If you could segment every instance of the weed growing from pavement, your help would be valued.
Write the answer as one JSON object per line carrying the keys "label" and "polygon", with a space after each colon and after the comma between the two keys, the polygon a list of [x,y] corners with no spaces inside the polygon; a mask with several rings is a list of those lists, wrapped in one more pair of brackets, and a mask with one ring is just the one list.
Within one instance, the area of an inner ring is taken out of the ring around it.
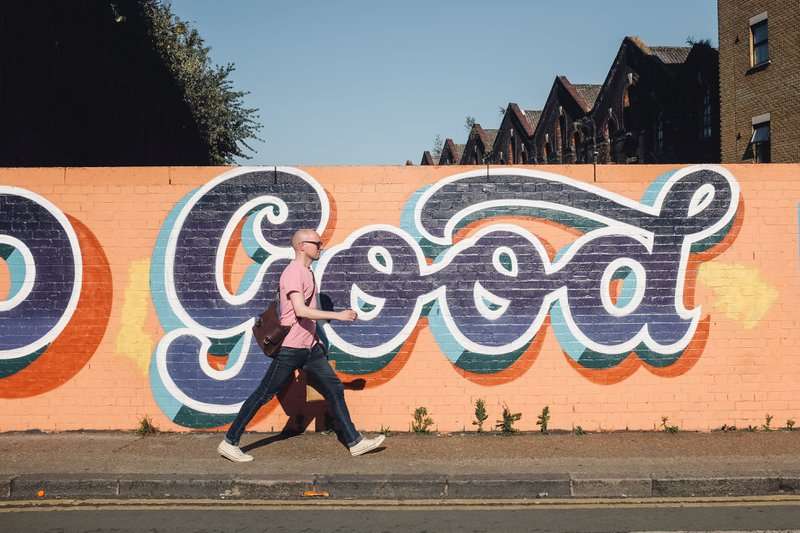
{"label": "weed growing from pavement", "polygon": [[786,429],[789,431],[793,431],[793,428],[795,424],[795,420],[791,419],[788,419],[786,422]]}
{"label": "weed growing from pavement", "polygon": [[483,423],[487,420],[488,416],[485,406],[485,400],[481,399],[477,399],[475,403],[475,412],[474,412],[476,420],[472,422],[472,425],[476,425],[479,433],[483,432]]}
{"label": "weed growing from pavement", "polygon": [[502,419],[496,421],[496,429],[500,430],[502,435],[508,436],[519,431],[514,427],[514,423],[521,419],[521,413],[516,413],[512,414],[506,403],[504,406],[502,413]]}
{"label": "weed growing from pavement", "polygon": [[549,421],[550,419],[549,406],[545,406],[540,414],[537,419],[536,425],[540,426],[540,432],[545,434],[549,434],[548,427]]}
{"label": "weed growing from pavement", "polygon": [[746,429],[746,431],[751,432],[756,432],[758,428],[756,427],[758,426],[748,425]]}
{"label": "weed growing from pavement", "polygon": [[772,431],[771,424],[772,421],[774,417],[772,416],[767,413],[765,416],[765,422],[762,426],[763,431]]}
{"label": "weed growing from pavement", "polygon": [[735,425],[733,425],[723,424],[719,429],[718,431],[727,432],[735,432],[737,429]]}
{"label": "weed growing from pavement", "polygon": [[423,407],[417,407],[414,412],[414,419],[411,426],[414,433],[421,433],[425,434],[430,433],[430,428],[434,423],[432,418],[428,414],[427,408]]}
{"label": "weed growing from pavement", "polygon": [[679,427],[676,425],[670,425],[668,424],[669,418],[663,415],[662,420],[662,427],[663,431],[669,433],[674,433],[672,434],[679,432]]}
{"label": "weed growing from pavement", "polygon": [[142,419],[140,419],[138,428],[135,431],[137,435],[144,436],[153,435],[159,432],[158,428],[154,425],[153,425],[152,421],[148,415],[144,415]]}
{"label": "weed growing from pavement", "polygon": [[573,431],[574,435],[578,436],[582,436],[586,434],[585,430],[579,425],[573,428]]}
{"label": "weed growing from pavement", "polygon": [[388,437],[391,433],[389,426],[384,427],[382,424],[379,432],[381,434]]}

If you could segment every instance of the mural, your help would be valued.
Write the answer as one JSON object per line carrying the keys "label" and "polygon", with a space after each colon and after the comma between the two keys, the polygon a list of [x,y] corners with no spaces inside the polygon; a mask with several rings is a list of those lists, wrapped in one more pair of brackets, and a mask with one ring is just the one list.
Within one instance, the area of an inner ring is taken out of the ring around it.
{"label": "mural", "polygon": [[[448,177],[415,193],[404,209],[400,226],[367,225],[324,253],[315,268],[323,308],[357,308],[362,320],[350,323],[327,323],[322,328],[338,370],[354,374],[374,373],[391,365],[418,331],[420,320],[425,317],[441,353],[468,376],[503,372],[537,347],[549,324],[567,358],[577,369],[610,369],[634,357],[654,369],[674,366],[693,342],[706,333],[699,306],[691,305],[697,263],[733,229],[739,205],[739,184],[726,169],[716,166],[691,166],[667,174],[656,180],[638,202],[592,185],[547,172],[508,168],[482,169]],[[251,324],[275,294],[278,276],[293,255],[288,245],[293,231],[310,226],[323,235],[332,211],[326,192],[310,175],[293,167],[236,168],[186,195],[171,211],[160,232],[150,266],[151,295],[165,334],[154,351],[150,371],[151,387],[161,409],[175,423],[190,427],[215,427],[230,421],[270,364],[250,338]],[[461,239],[458,233],[475,222],[510,216],[544,220],[578,231],[579,237],[552,255],[542,241],[524,227],[506,222],[492,223]],[[226,266],[236,245],[244,248],[252,263],[234,292],[225,281]],[[208,363],[217,356],[220,365]]]}
{"label": "mural", "polygon": [[8,289],[5,299],[0,300],[0,398],[26,398],[47,392],[70,380],[87,362],[98,346],[106,329],[111,309],[112,293],[110,270],[104,252],[91,231],[75,218],[66,215],[56,206],[41,196],[21,188],[0,186],[0,257],[7,265]]}

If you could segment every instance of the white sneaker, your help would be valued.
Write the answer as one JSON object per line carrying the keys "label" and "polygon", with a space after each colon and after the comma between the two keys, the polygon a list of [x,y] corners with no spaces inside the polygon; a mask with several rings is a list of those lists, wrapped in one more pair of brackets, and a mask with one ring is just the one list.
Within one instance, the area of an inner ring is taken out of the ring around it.
{"label": "white sneaker", "polygon": [[237,446],[231,444],[224,440],[218,445],[217,450],[220,455],[234,462],[248,462],[253,461],[253,456],[246,454]]}
{"label": "white sneaker", "polygon": [[349,448],[352,456],[358,456],[373,450],[378,447],[383,443],[385,439],[385,435],[379,435],[373,438],[362,438],[362,440],[353,446]]}

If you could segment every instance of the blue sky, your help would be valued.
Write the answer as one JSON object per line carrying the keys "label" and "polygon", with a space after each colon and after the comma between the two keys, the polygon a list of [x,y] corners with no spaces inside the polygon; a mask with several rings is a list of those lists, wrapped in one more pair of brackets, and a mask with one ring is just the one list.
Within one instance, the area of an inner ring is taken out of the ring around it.
{"label": "blue sky", "polygon": [[616,0],[609,2],[574,0],[567,2],[515,1],[356,1],[172,0],[173,11],[200,31],[216,64],[232,62],[237,66],[231,77],[237,89],[249,91],[245,105],[258,108],[263,128],[249,164],[321,165],[326,164],[403,164],[408,158],[418,165],[423,150],[430,149],[437,134],[463,144],[466,138],[465,117],[471,114],[486,128],[497,128],[501,117],[497,108],[513,101],[528,109],[541,109],[555,76],[564,74],[574,83],[602,83],[624,35],[638,35],[649,45],[682,46],[688,37],[708,39],[717,47],[716,0]]}

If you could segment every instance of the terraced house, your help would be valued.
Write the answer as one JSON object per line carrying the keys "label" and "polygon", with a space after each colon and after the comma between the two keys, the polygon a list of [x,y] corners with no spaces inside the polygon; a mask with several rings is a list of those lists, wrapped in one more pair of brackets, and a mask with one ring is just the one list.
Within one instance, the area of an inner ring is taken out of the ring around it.
{"label": "terraced house", "polygon": [[[685,47],[649,46],[636,36],[624,38],[602,84],[575,84],[561,74],[554,79],[548,96],[541,110],[523,110],[516,102],[508,105],[498,130],[484,129],[477,123],[471,129],[460,159],[442,158],[438,164],[450,164],[454,159],[465,165],[478,164],[667,163],[720,162],[719,53],[708,42],[697,42]],[[429,165],[433,160],[423,158]]]}

